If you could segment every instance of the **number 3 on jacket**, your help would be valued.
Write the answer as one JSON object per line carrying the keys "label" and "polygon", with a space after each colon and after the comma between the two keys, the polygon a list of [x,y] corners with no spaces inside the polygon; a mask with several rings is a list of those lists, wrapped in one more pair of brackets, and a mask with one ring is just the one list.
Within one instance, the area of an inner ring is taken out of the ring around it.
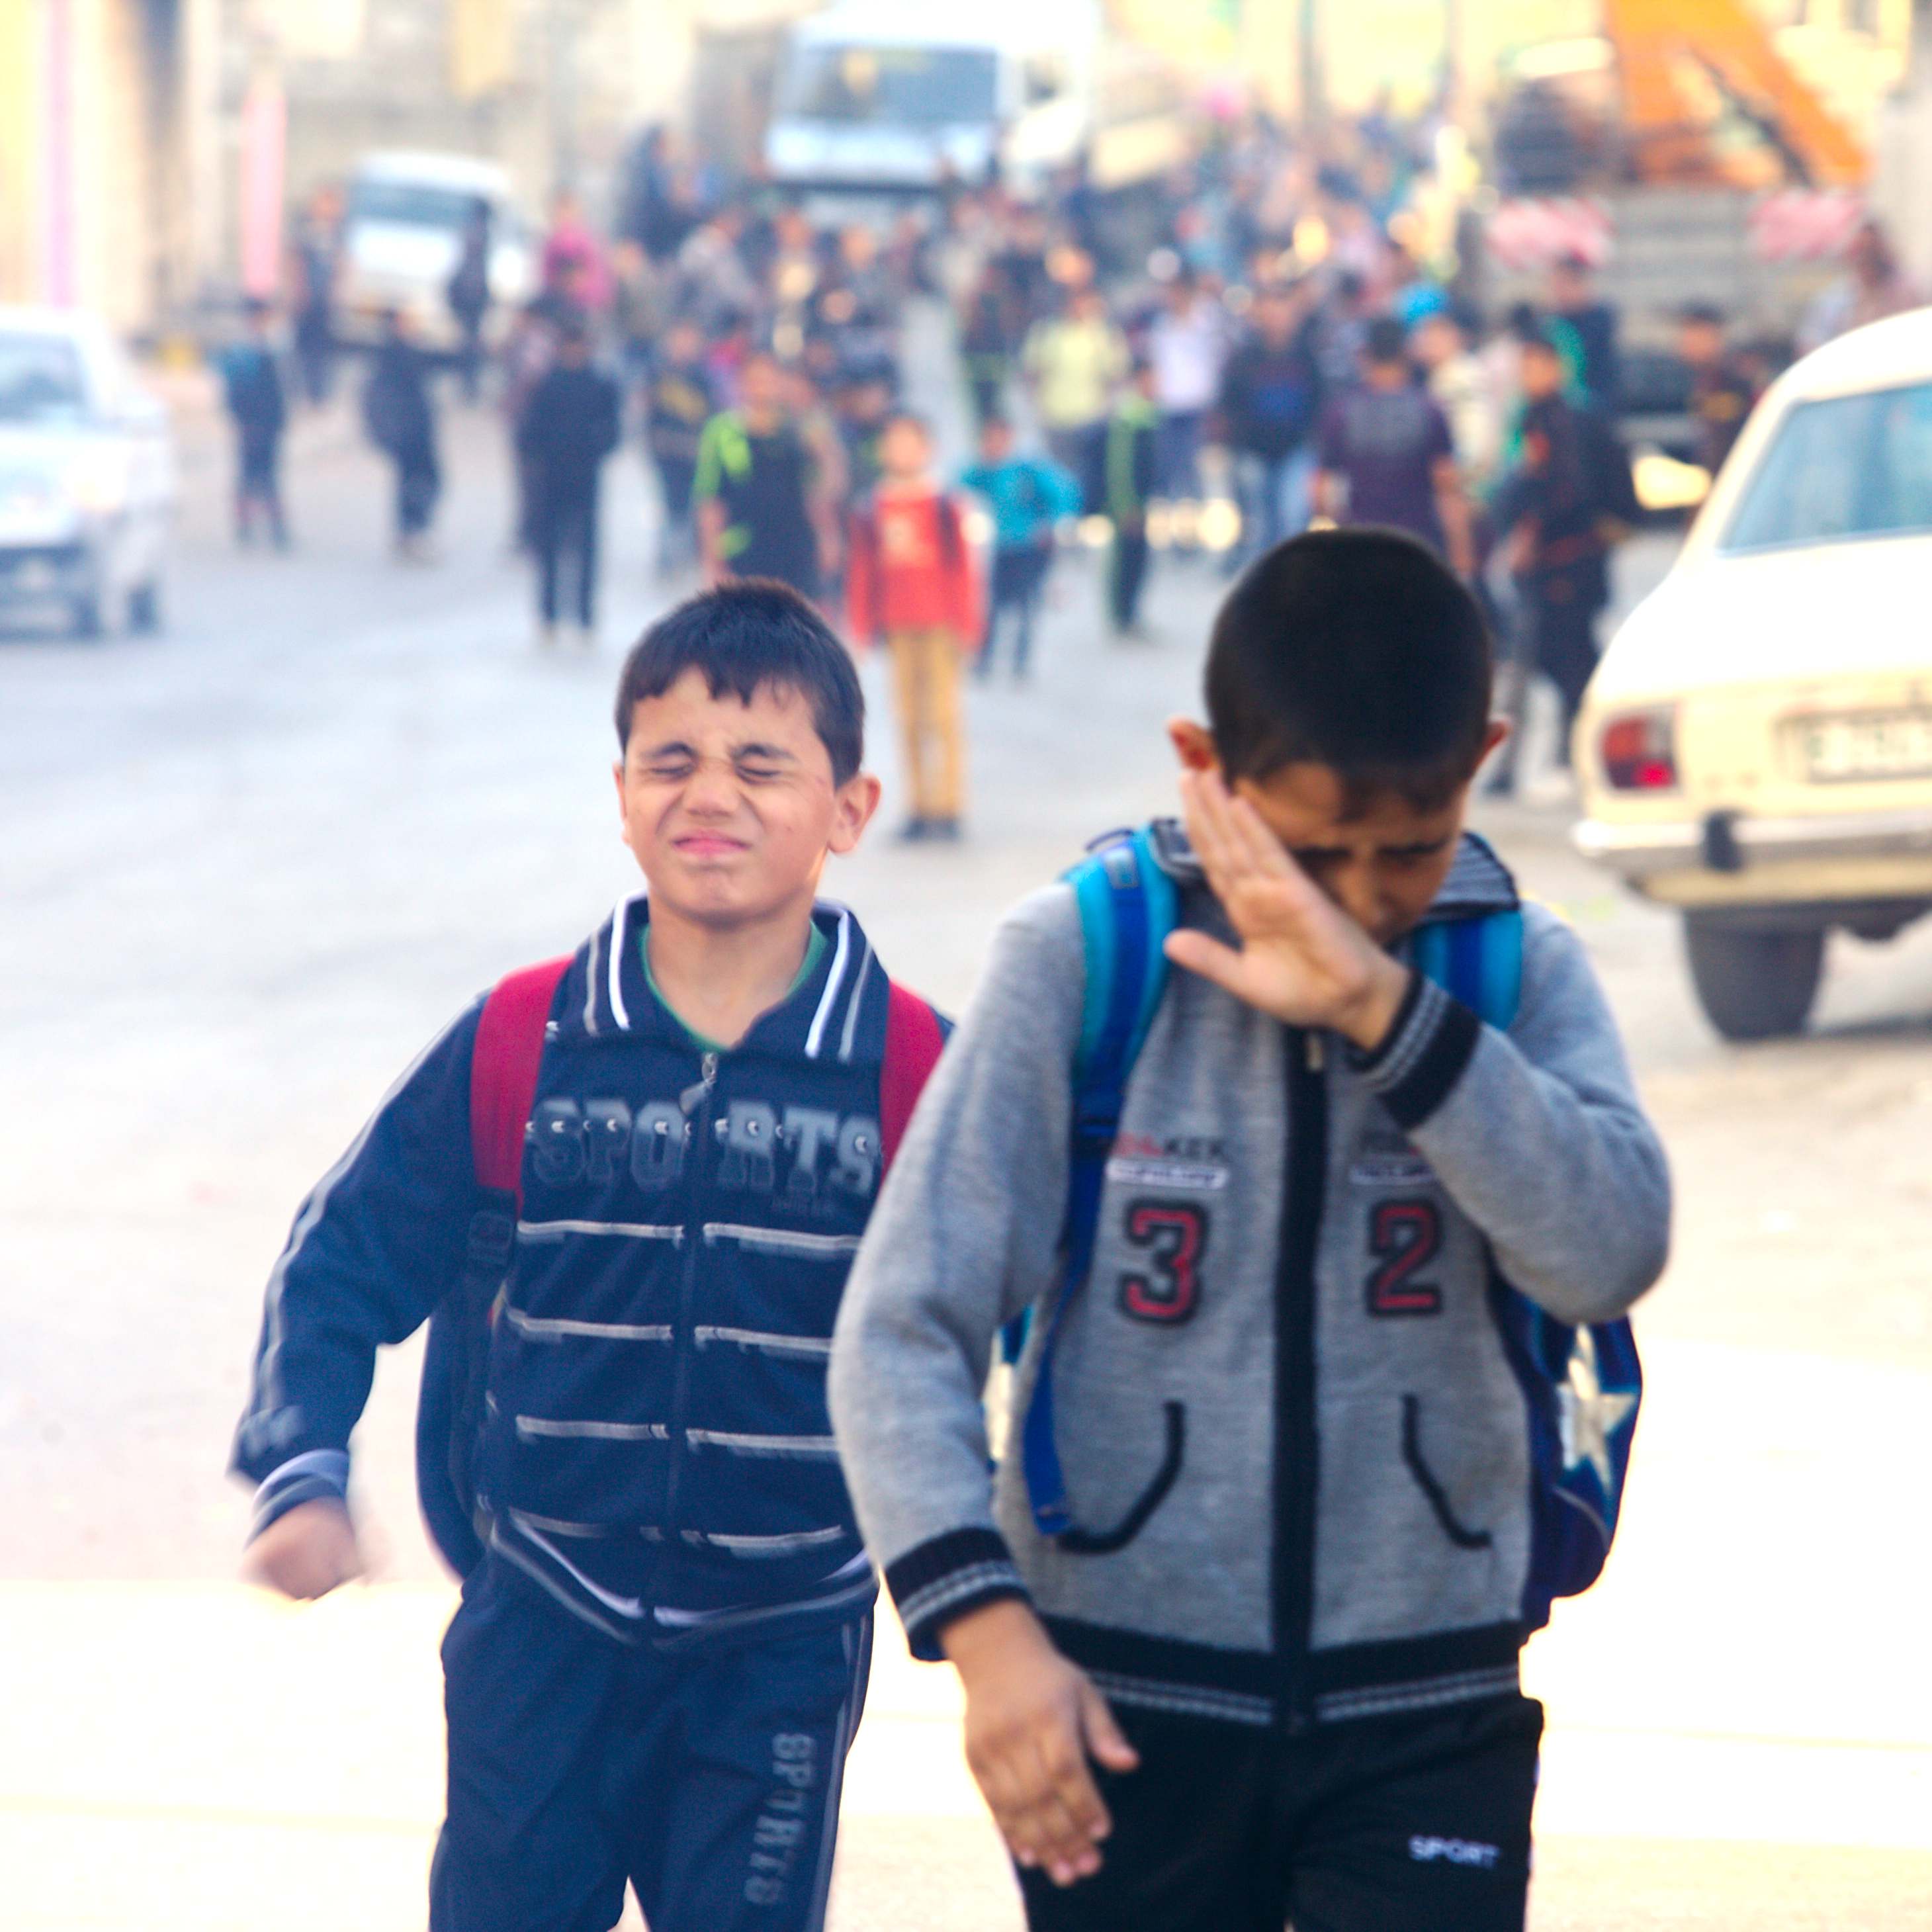
{"label": "number 3 on jacket", "polygon": [[1148,1272],[1124,1272],[1120,1280],[1120,1300],[1125,1312],[1139,1320],[1168,1324],[1184,1322],[1194,1313],[1198,1299],[1198,1267],[1204,1250],[1208,1232],[1205,1210],[1195,1204],[1137,1201],[1128,1206],[1126,1225],[1126,1239],[1135,1246],[1149,1252]]}

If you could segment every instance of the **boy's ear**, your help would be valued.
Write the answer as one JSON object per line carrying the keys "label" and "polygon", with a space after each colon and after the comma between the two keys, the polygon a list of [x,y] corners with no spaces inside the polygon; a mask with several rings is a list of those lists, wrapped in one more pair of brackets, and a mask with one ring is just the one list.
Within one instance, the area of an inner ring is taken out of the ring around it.
{"label": "boy's ear", "polygon": [[620,838],[628,846],[630,843],[628,819],[625,785],[626,761],[622,758],[614,763],[612,770],[620,813]]}
{"label": "boy's ear", "polygon": [[882,783],[874,774],[861,771],[838,788],[835,796],[833,818],[827,842],[828,850],[836,856],[846,856],[855,849],[878,808],[882,797]]}
{"label": "boy's ear", "polygon": [[1170,719],[1166,728],[1171,742],[1184,769],[1192,772],[1219,772],[1221,765],[1210,734],[1204,725],[1183,716]]}
{"label": "boy's ear", "polygon": [[1508,718],[1498,716],[1491,719],[1478,764],[1478,766],[1514,734],[1514,727]]}

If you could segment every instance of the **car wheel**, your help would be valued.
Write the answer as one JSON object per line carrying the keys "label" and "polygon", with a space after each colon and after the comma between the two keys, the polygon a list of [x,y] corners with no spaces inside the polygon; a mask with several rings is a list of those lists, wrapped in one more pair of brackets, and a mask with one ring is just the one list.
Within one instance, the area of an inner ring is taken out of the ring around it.
{"label": "car wheel", "polygon": [[1691,975],[1700,1004],[1713,1028],[1727,1040],[1744,1042],[1788,1036],[1804,1030],[1822,978],[1826,935],[1822,929],[1758,930],[1693,916],[1685,922],[1685,940]]}
{"label": "car wheel", "polygon": [[163,605],[161,586],[158,578],[136,586],[129,594],[127,608],[127,620],[129,629],[136,634],[153,635],[163,628]]}

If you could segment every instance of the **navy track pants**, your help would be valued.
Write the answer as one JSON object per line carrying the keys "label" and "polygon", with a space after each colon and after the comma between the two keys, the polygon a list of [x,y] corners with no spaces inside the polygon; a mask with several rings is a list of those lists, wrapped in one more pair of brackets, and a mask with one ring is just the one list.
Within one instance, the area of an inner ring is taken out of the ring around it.
{"label": "navy track pants", "polygon": [[431,1874],[431,1932],[608,1932],[620,1916],[628,1882],[653,1932],[818,1932],[824,1921],[844,1764],[862,1705],[870,1652],[872,1618],[677,1653],[615,1645],[493,1560],[472,1577],[443,1643],[449,1750],[447,1814]]}

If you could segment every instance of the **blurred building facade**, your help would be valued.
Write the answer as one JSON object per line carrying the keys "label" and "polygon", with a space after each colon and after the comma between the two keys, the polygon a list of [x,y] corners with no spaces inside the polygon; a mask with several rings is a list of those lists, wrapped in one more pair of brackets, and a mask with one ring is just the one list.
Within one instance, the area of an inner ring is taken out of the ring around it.
{"label": "blurred building facade", "polygon": [[266,250],[272,276],[279,223],[319,185],[340,180],[368,152],[399,148],[453,151],[501,161],[532,215],[566,182],[602,202],[626,147],[650,122],[691,125],[704,101],[715,113],[721,76],[740,76],[785,20],[809,9],[812,0],[0,0],[0,300],[76,303],[99,310],[130,333],[164,330],[261,280],[258,263]]}
{"label": "blurred building facade", "polygon": [[[0,298],[85,303],[131,332],[163,329],[248,286],[274,286],[286,214],[372,149],[421,148],[479,154],[503,163],[531,215],[566,182],[608,211],[622,154],[643,126],[660,121],[699,133],[726,156],[755,153],[755,119],[782,28],[815,0],[0,0]],[[1412,108],[1455,73],[1459,104],[1477,116],[1513,52],[1602,33],[1602,0],[1109,0],[1115,27],[1203,80],[1218,75],[1279,111],[1299,115],[1310,102],[1359,110],[1388,88]],[[1758,0],[1854,124],[1870,124],[1880,95],[1899,86],[1912,38],[1912,0]],[[1894,131],[1892,145],[1932,147],[1932,136]]]}
{"label": "blurred building facade", "polygon": [[0,299],[86,304],[134,330],[187,297],[196,273],[192,159],[196,134],[211,131],[206,114],[197,116],[194,77],[200,0],[8,0],[0,8]]}

